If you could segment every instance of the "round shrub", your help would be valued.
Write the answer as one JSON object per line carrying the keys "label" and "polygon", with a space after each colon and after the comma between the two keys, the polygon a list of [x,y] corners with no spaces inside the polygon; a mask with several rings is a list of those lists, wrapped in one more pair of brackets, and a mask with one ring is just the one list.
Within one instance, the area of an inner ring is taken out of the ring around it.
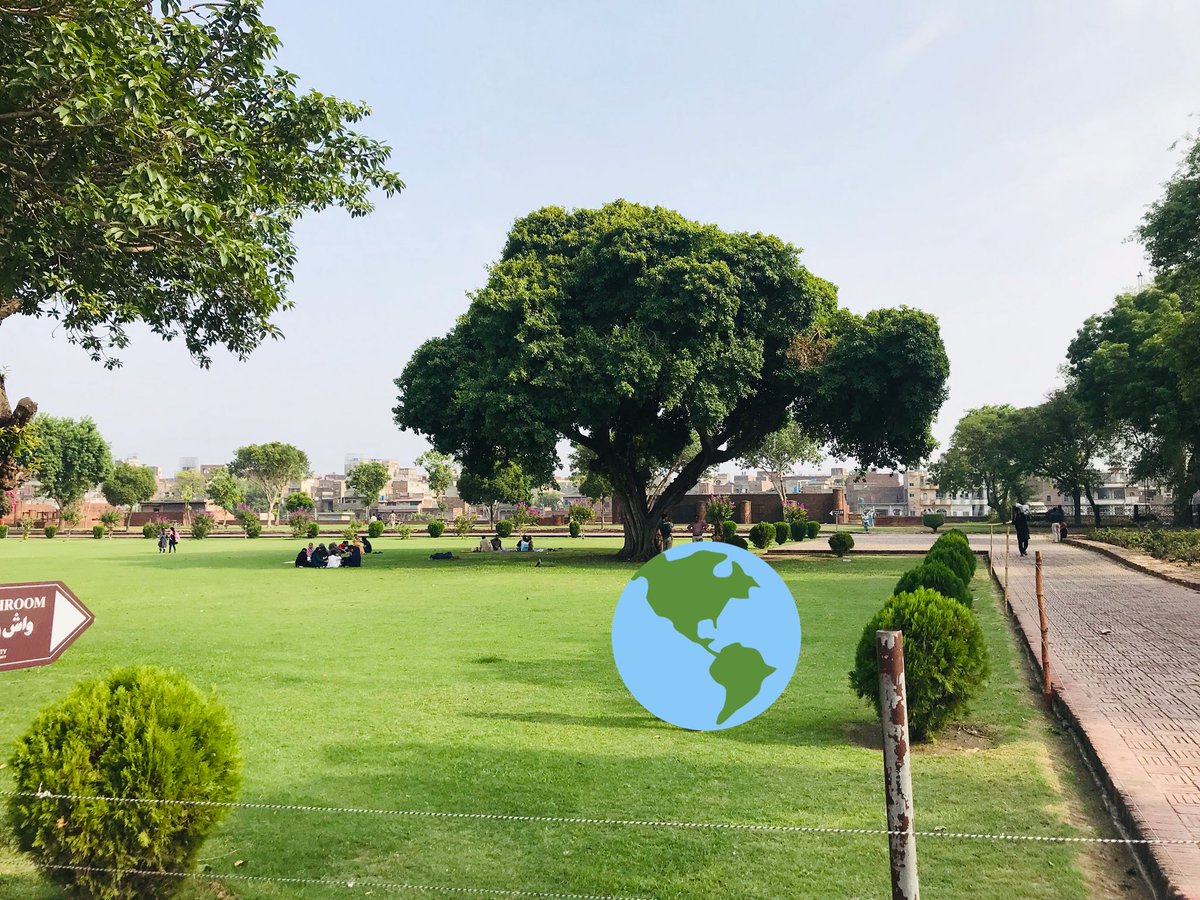
{"label": "round shrub", "polygon": [[445,523],[440,520],[435,520],[427,524],[427,530],[430,536],[436,538],[440,537],[443,533],[445,529]]}
{"label": "round shrub", "polygon": [[775,535],[774,525],[771,523],[761,522],[752,526],[749,532],[749,540],[754,546],[760,550],[765,550],[773,542]]}
{"label": "round shrub", "polygon": [[92,528],[92,535],[94,539],[103,539],[105,532],[105,526],[102,524],[95,524]]}
{"label": "round shrub", "polygon": [[0,539],[4,539],[7,538],[8,532],[8,525],[4,524],[0,524]]}
{"label": "round shrub", "polygon": [[53,539],[56,535],[58,531],[58,527],[53,525],[48,525],[44,527],[44,532],[47,539]]}
{"label": "round shrub", "polygon": [[775,542],[780,545],[787,543],[790,538],[790,525],[786,522],[777,522],[774,526],[775,531],[774,538]]}
{"label": "round shrub", "polygon": [[974,556],[969,550],[964,552],[961,548],[951,545],[944,545],[940,547],[934,547],[926,554],[925,562],[939,562],[951,569],[956,574],[967,584],[973,579],[975,565]]}
{"label": "round shrub", "polygon": [[580,537],[582,530],[580,523],[577,519],[572,518],[569,522],[568,527],[569,533],[571,538],[576,538]]}
{"label": "round shrub", "polygon": [[821,526],[819,522],[810,520],[806,523],[807,527],[807,535],[808,539],[814,539],[819,535]]}
{"label": "round shrub", "polygon": [[216,522],[213,516],[207,513],[199,513],[194,516],[191,528],[192,538],[199,539],[203,539],[207,537],[215,527]]}
{"label": "round shrub", "polygon": [[256,518],[245,518],[242,524],[247,538],[257,538],[261,536],[263,529],[262,523]]}
{"label": "round shrub", "polygon": [[368,523],[368,537],[373,539],[378,538],[384,533],[384,523],[378,519],[374,519]]}
{"label": "round shrub", "polygon": [[[10,763],[16,792],[169,799],[223,803],[235,800],[241,779],[235,733],[225,708],[215,697],[201,693],[177,672],[144,666],[115,669],[105,676],[78,684],[66,697],[41,712],[18,742]],[[218,806],[128,803],[21,796],[8,799],[8,815],[20,849],[30,854],[35,864],[154,871],[189,871],[205,838],[228,811]],[[65,887],[69,897],[115,900],[170,896],[188,879],[43,868],[44,877]]]}
{"label": "round shrub", "polygon": [[311,516],[305,511],[301,510],[291,514],[287,520],[292,536],[296,538],[300,538],[308,533],[309,526],[312,522]]}
{"label": "round shrub", "polygon": [[156,537],[158,533],[158,529],[155,524],[148,522],[142,526],[142,534],[145,539],[150,539]]}
{"label": "round shrub", "polygon": [[400,540],[406,540],[410,538],[413,530],[411,525],[405,524],[396,525],[395,531]]}
{"label": "round shrub", "polygon": [[852,549],[854,545],[854,538],[849,532],[839,531],[831,535],[828,541],[831,550],[839,557],[843,557],[845,553]]}
{"label": "round shrub", "polygon": [[789,523],[790,533],[790,539],[797,542],[802,541],[808,536],[808,522],[801,520],[794,520]]}
{"label": "round shrub", "polygon": [[724,542],[731,542],[732,538],[737,535],[738,527],[737,523],[732,521],[727,520],[722,523],[722,531]]}
{"label": "round shrub", "polygon": [[940,534],[935,542],[934,546],[949,544],[958,544],[969,549],[969,540],[965,533],[959,529],[951,529],[946,532]]}
{"label": "round shrub", "polygon": [[959,603],[927,588],[919,588],[915,591],[894,596],[867,624],[858,645],[854,669],[850,674],[850,685],[859,696],[872,702],[879,710],[878,677],[875,638],[878,629],[903,631],[908,722],[912,738],[920,740],[936,733],[966,709],[966,704],[987,676],[988,662],[983,633],[972,612]]}
{"label": "round shrub", "polygon": [[920,586],[936,591],[946,597],[959,601],[969,608],[973,605],[973,596],[971,590],[958,574],[939,561],[928,561],[906,572],[902,575],[894,590],[893,594],[910,593]]}
{"label": "round shrub", "polygon": [[725,542],[743,549],[748,549],[749,545],[745,538],[743,538],[739,535],[735,534],[725,540]]}
{"label": "round shrub", "polygon": [[503,538],[507,538],[511,536],[513,532],[514,526],[513,522],[505,519],[506,520],[501,520],[496,523],[496,532],[499,537]]}
{"label": "round shrub", "polygon": [[315,521],[311,521],[308,526],[307,533],[307,538],[316,538],[320,536],[320,525]]}
{"label": "round shrub", "polygon": [[945,523],[945,514],[940,512],[938,513],[925,513],[922,517],[922,523],[924,527],[928,527],[935,532]]}

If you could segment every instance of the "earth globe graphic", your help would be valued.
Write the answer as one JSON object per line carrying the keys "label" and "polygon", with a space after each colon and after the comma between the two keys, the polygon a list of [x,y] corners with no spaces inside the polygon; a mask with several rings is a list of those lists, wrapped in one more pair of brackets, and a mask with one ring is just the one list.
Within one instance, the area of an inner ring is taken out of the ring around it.
{"label": "earth globe graphic", "polygon": [[768,709],[787,687],[799,659],[802,632],[795,602],[780,576],[758,556],[731,544],[697,541],[667,549],[641,567],[622,592],[614,614],[612,636],[614,659],[622,680],[635,699],[653,715],[682,728],[700,731],[730,728],[750,720]]}

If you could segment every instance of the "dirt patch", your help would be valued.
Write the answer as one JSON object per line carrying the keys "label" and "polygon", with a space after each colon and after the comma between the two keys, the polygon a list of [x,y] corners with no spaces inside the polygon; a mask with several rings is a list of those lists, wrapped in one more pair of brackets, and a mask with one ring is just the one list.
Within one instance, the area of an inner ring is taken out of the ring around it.
{"label": "dirt patch", "polygon": [[[993,748],[999,743],[997,730],[972,723],[956,723],[933,740],[914,744],[915,753],[940,755],[964,752],[976,752]],[[847,740],[852,745],[882,752],[882,735],[880,726],[875,723],[856,723],[845,725],[843,729]]]}

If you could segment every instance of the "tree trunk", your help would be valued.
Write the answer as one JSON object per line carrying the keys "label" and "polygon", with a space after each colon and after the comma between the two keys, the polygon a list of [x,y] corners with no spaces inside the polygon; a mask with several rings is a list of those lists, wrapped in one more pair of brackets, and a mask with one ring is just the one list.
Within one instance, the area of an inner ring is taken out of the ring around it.
{"label": "tree trunk", "polygon": [[641,505],[633,503],[628,497],[621,495],[623,510],[622,524],[624,533],[624,544],[616,558],[623,560],[641,562],[648,560],[657,554],[656,540],[660,519],[649,516]]}
{"label": "tree trunk", "polygon": [[[28,397],[22,398],[14,409],[10,407],[6,390],[4,374],[0,371],[0,429],[9,428],[20,429],[25,427],[37,412],[37,405]],[[10,508],[9,491],[15,492],[28,475],[20,465],[15,457],[9,458],[0,456],[0,518],[8,514]],[[1,309],[4,302],[0,302]]]}
{"label": "tree trunk", "polygon": [[1082,528],[1082,513],[1081,492],[1077,487],[1072,493],[1073,504],[1074,508],[1074,524]]}
{"label": "tree trunk", "polygon": [[1094,500],[1090,486],[1085,485],[1084,490],[1089,504],[1091,508],[1096,527],[1101,527],[1101,520],[1100,511]]}

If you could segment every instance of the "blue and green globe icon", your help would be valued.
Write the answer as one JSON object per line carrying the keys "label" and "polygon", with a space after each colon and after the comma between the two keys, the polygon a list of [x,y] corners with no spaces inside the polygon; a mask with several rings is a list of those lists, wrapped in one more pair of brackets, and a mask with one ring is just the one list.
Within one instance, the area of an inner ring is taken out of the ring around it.
{"label": "blue and green globe icon", "polygon": [[801,627],[794,600],[780,576],[759,557],[730,543],[698,542],[676,546],[653,558],[640,569],[623,590],[614,614],[612,640],[615,660],[620,676],[635,699],[653,715],[688,730],[717,730],[739,725],[763,713],[782,694],[795,670],[801,647]]}

